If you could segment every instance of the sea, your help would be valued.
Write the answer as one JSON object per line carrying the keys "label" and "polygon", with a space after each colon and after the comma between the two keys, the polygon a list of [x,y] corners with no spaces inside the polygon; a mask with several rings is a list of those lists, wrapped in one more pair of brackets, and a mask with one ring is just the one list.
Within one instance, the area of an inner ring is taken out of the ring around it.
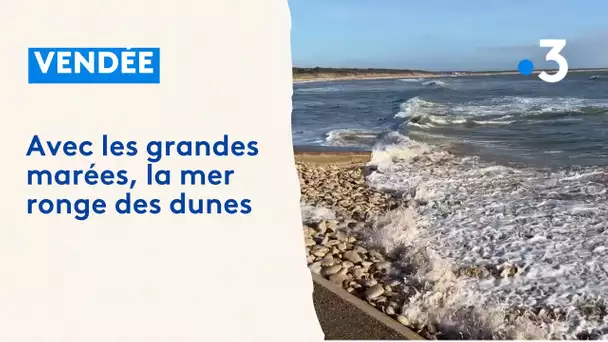
{"label": "sea", "polygon": [[507,75],[336,81],[293,84],[292,134],[294,146],[372,151],[371,167],[367,180],[369,185],[420,204],[405,212],[390,213],[377,227],[388,249],[406,246],[410,252],[403,254],[403,262],[417,265],[418,270],[402,281],[418,283],[417,294],[405,308],[404,314],[413,320],[432,322],[457,331],[466,331],[471,338],[548,339],[608,339],[608,72],[571,72],[560,83],[544,83],[536,76]]}

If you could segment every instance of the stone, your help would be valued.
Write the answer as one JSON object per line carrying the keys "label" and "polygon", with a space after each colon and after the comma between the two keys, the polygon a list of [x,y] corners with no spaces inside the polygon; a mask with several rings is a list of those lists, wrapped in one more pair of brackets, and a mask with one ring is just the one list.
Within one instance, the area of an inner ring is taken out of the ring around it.
{"label": "stone", "polygon": [[348,269],[354,266],[354,265],[355,264],[350,261],[344,261],[342,262],[342,266],[344,269]]}
{"label": "stone", "polygon": [[364,268],[369,268],[373,263],[374,262],[366,261],[362,261],[361,264]]}
{"label": "stone", "polygon": [[342,243],[338,240],[335,239],[327,241],[324,245],[329,246],[327,247],[332,247],[340,244]]}
{"label": "stone", "polygon": [[333,257],[330,255],[326,255],[320,262],[322,266],[326,267],[331,266],[333,266],[335,262]]}
{"label": "stone", "polygon": [[315,247],[314,245],[311,251],[311,254],[318,257],[324,257],[327,253],[329,250],[327,247],[323,246],[316,245]]}
{"label": "stone", "polygon": [[353,250],[360,254],[367,254],[367,252],[368,252],[366,248],[360,246],[356,246]]}
{"label": "stone", "polygon": [[321,272],[322,267],[320,262],[318,260],[317,262],[313,262],[313,263],[309,265],[309,269],[314,273],[316,274],[320,274]]}
{"label": "stone", "polygon": [[374,286],[378,284],[378,281],[372,278],[370,279],[366,279],[361,282],[363,286],[367,287],[369,288]]}
{"label": "stone", "polygon": [[326,222],[324,221],[320,221],[313,227],[315,230],[316,231],[323,234],[325,233],[327,229]]}
{"label": "stone", "polygon": [[381,296],[374,298],[374,302],[375,301],[378,303],[385,303],[389,300],[384,296]]}
{"label": "stone", "polygon": [[343,232],[342,231],[338,231],[335,233],[336,239],[340,241],[345,242],[348,240],[348,236]]}
{"label": "stone", "polygon": [[329,280],[333,283],[340,285],[344,285],[342,284],[349,279],[348,278],[345,274],[340,273],[336,273],[338,274],[333,274],[329,276]]}
{"label": "stone", "polygon": [[315,228],[305,226],[303,230],[305,236],[311,237],[312,236],[317,233],[316,232],[314,229]]}
{"label": "stone", "polygon": [[361,263],[364,260],[354,251],[345,251],[343,255],[344,259],[345,259],[354,263],[355,264]]}
{"label": "stone", "polygon": [[392,306],[388,305],[390,306],[386,306],[384,311],[387,315],[391,315],[391,316],[395,314],[395,310]]}
{"label": "stone", "polygon": [[381,284],[377,284],[369,288],[365,291],[365,297],[368,299],[373,299],[379,297],[384,293],[384,289]]}
{"label": "stone", "polygon": [[362,279],[367,273],[365,269],[361,268],[356,268],[352,273],[355,279]]}
{"label": "stone", "polygon": [[383,261],[384,259],[383,255],[380,252],[373,250],[372,251],[368,251],[370,252],[368,253],[370,257],[371,258],[376,262]]}
{"label": "stone", "polygon": [[305,240],[305,246],[310,247],[316,245],[316,243],[312,238],[308,237]]}
{"label": "stone", "polygon": [[397,315],[396,318],[396,320],[400,323],[405,326],[411,326],[411,324],[409,320],[405,317],[401,315]]}
{"label": "stone", "polygon": [[328,240],[329,242],[329,237],[326,235],[321,235],[316,237],[317,243],[321,245],[327,246]]}
{"label": "stone", "polygon": [[337,220],[327,220],[326,223],[326,227],[328,231],[334,232],[338,229],[338,225],[339,225]]}
{"label": "stone", "polygon": [[339,272],[342,268],[342,266],[338,264],[339,265],[336,265],[324,267],[321,270],[321,275],[323,276],[327,276],[335,274]]}

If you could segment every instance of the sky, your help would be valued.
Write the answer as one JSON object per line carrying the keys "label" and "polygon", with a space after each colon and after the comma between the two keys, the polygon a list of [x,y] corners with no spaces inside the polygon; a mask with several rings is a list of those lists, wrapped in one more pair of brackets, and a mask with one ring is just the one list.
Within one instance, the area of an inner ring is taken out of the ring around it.
{"label": "sky", "polygon": [[461,70],[479,71],[486,70],[515,70],[520,59],[530,59],[538,67],[557,67],[554,63],[549,64],[544,58],[549,49],[539,47],[539,39],[567,39],[567,44],[563,51],[570,68],[608,67],[608,0],[381,0],[288,0],[292,20],[291,35],[293,66],[306,67],[390,68],[418,69],[436,71]]}

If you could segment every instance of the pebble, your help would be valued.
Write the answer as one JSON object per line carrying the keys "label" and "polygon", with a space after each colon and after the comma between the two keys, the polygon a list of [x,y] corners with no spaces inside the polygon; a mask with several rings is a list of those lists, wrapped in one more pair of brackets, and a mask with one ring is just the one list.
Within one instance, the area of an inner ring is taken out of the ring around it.
{"label": "pebble", "polygon": [[343,257],[347,260],[352,262],[355,264],[361,263],[363,260],[356,251],[346,251],[343,255]]}
{"label": "pebble", "polygon": [[350,261],[343,261],[342,263],[342,267],[345,269],[350,269],[348,268],[354,267],[354,263],[353,263]]}
{"label": "pebble", "polygon": [[411,324],[409,320],[405,317],[401,315],[398,315],[395,317],[398,322],[405,326],[411,326]]}
{"label": "pebble", "polygon": [[313,262],[313,263],[309,265],[309,269],[314,273],[316,274],[320,274],[321,272],[322,267],[320,262]]}
{"label": "pebble", "polygon": [[330,240],[325,243],[325,246],[332,247],[340,244],[342,243],[338,240]]}
{"label": "pebble", "polygon": [[321,275],[326,276],[332,275],[338,273],[342,268],[342,266],[338,264],[338,265],[329,266],[325,267],[322,267],[321,271]]}
{"label": "pebble", "polygon": [[326,223],[326,227],[328,231],[335,232],[338,228],[339,224],[337,220],[327,220]]}
{"label": "pebble", "polygon": [[337,231],[335,237],[336,235],[337,240],[344,242],[348,241],[348,237],[344,232],[340,231]]}
{"label": "pebble", "polygon": [[384,293],[384,289],[381,284],[377,284],[369,288],[365,291],[365,294],[366,298],[371,299],[373,299],[380,296]]}
{"label": "pebble", "polygon": [[365,268],[369,268],[372,264],[373,266],[373,262],[369,261],[363,261],[362,263],[361,261],[361,265]]}
{"label": "pebble", "polygon": [[395,309],[391,306],[386,306],[385,308],[385,312],[386,314],[391,316],[395,314]]}
{"label": "pebble", "polygon": [[364,249],[366,248],[360,246],[356,246],[353,250],[360,254],[366,254],[368,253],[367,249]]}
{"label": "pebble", "polygon": [[378,281],[372,278],[373,279],[365,279],[362,281],[362,285],[369,288],[374,286],[378,284]]}
{"label": "pebble", "polygon": [[327,255],[320,261],[322,267],[323,266],[333,266],[335,262],[333,256],[329,255]]}
{"label": "pebble", "polygon": [[355,279],[359,279],[363,278],[366,274],[367,272],[362,268],[358,268],[354,270],[353,273],[352,273],[355,278]]}
{"label": "pebble", "polygon": [[327,230],[326,221],[322,220],[323,221],[318,222],[316,226],[312,228],[316,229],[314,230],[322,234],[324,234],[326,231]]}
{"label": "pebble", "polygon": [[329,280],[334,283],[337,284],[343,284],[346,280],[347,282],[348,278],[347,275],[340,273],[336,274],[334,274],[329,276]]}
{"label": "pebble", "polygon": [[326,247],[322,246],[315,245],[317,246],[313,246],[313,248],[311,252],[314,256],[320,257],[324,257],[327,253],[330,250]]}

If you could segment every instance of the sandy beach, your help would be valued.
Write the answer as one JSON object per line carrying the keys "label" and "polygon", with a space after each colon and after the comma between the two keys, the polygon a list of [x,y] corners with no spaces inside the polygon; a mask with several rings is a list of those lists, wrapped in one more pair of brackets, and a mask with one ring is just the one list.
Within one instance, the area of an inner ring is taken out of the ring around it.
{"label": "sandy beach", "polygon": [[[371,80],[394,79],[405,79],[428,78],[453,77],[472,76],[487,76],[510,75],[519,75],[519,71],[496,71],[494,72],[473,72],[461,74],[453,74],[446,72],[404,73],[365,73],[353,75],[345,75],[329,73],[317,74],[313,76],[303,76],[299,75],[294,77],[293,84],[315,82],[335,81],[358,80]],[[608,69],[571,69],[569,73],[592,72],[603,72],[608,71]],[[531,74],[539,74],[543,71],[537,70]],[[548,73],[555,73],[555,70],[547,70]]]}
{"label": "sandy beach", "polygon": [[392,74],[384,73],[375,73],[351,75],[342,75],[329,73],[327,74],[318,74],[314,76],[302,76],[294,77],[294,83],[306,83],[311,82],[332,81],[355,80],[393,79],[422,78],[434,78],[443,76],[447,76],[445,75],[430,73],[390,73]]}

